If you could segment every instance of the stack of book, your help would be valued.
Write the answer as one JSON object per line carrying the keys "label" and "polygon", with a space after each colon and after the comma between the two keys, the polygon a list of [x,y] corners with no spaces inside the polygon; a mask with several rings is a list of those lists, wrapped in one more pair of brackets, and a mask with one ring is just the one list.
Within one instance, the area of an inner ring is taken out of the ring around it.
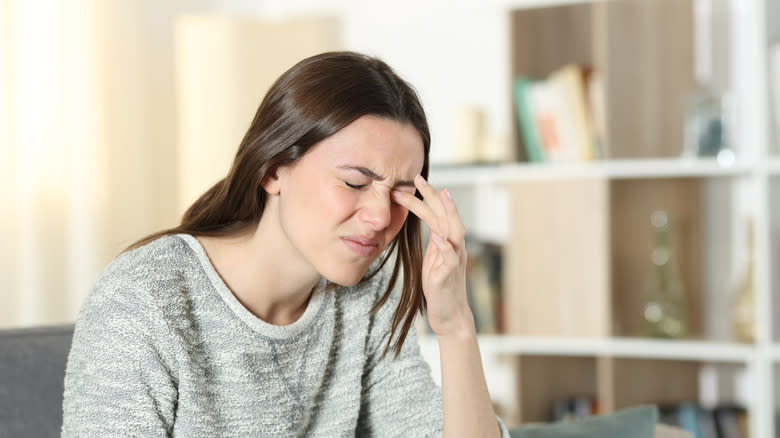
{"label": "stack of book", "polygon": [[750,436],[748,430],[748,414],[745,407],[734,404],[723,404],[710,408],[705,408],[695,403],[690,402],[660,407],[660,422],[679,427],[688,431],[696,438],[746,438]]}
{"label": "stack of book", "polygon": [[[466,277],[467,299],[475,321],[475,326],[478,334],[501,334],[505,333],[502,317],[502,303],[501,282],[502,256],[503,248],[499,245],[466,236],[466,246],[468,254]],[[425,317],[418,321],[418,330],[423,334],[429,334],[433,333]]]}
{"label": "stack of book", "polygon": [[600,413],[596,398],[589,396],[579,396],[556,400],[553,405],[553,410],[550,416],[550,422],[567,422],[580,420]]}
{"label": "stack of book", "polygon": [[520,155],[530,162],[570,162],[587,161],[604,157],[605,143],[604,87],[602,77],[597,72],[575,64],[570,64],[557,69],[544,78],[518,77],[514,83],[514,99],[521,144]]}

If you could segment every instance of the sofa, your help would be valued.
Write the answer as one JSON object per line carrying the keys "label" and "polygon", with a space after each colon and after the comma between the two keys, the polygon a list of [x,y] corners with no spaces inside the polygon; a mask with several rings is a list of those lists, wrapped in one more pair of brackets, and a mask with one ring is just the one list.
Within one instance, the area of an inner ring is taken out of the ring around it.
{"label": "sofa", "polygon": [[62,402],[65,366],[70,348],[73,332],[73,325],[0,330],[0,437],[59,437],[62,420]]}
{"label": "sofa", "polygon": [[[73,325],[54,326],[0,330],[0,437],[59,437],[62,421],[62,400],[65,368],[73,334]],[[511,430],[512,438],[546,438],[625,437],[638,438],[640,429],[646,430],[648,438],[689,438],[689,434],[678,429],[657,424],[657,410],[652,406],[640,406],[615,413],[588,418],[577,423],[545,425],[530,425]]]}

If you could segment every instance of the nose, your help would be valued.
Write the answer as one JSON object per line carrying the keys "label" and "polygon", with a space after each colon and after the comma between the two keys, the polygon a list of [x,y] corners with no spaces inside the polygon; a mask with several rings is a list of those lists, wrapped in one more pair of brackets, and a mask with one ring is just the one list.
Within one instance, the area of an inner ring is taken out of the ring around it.
{"label": "nose", "polygon": [[369,193],[359,211],[359,219],[368,224],[375,231],[382,231],[390,225],[392,217],[390,193]]}

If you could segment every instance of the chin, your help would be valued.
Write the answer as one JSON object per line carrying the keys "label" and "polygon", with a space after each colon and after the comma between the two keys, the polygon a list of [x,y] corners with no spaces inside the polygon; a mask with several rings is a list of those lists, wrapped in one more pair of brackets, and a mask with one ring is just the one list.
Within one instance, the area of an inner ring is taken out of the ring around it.
{"label": "chin", "polygon": [[355,269],[346,270],[348,269],[334,270],[330,272],[323,272],[322,275],[330,282],[347,287],[353,286],[359,283],[367,272],[368,267],[359,270]]}

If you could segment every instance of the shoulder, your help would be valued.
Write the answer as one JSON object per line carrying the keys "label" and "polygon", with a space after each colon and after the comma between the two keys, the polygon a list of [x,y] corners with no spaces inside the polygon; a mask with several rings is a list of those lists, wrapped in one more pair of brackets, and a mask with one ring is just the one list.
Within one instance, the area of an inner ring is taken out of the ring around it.
{"label": "shoulder", "polygon": [[98,283],[103,282],[108,282],[116,278],[135,279],[140,280],[149,279],[150,274],[175,268],[183,262],[183,256],[192,255],[192,251],[187,244],[181,237],[174,235],[169,235],[157,239],[142,246],[122,254],[108,264],[98,279]]}
{"label": "shoulder", "polygon": [[140,247],[121,254],[106,267],[97,279],[82,309],[82,313],[103,309],[107,306],[126,306],[134,308],[164,306],[163,301],[170,298],[170,292],[179,290],[181,285],[187,278],[200,269],[199,263],[189,246],[181,237],[172,235],[162,237]]}

